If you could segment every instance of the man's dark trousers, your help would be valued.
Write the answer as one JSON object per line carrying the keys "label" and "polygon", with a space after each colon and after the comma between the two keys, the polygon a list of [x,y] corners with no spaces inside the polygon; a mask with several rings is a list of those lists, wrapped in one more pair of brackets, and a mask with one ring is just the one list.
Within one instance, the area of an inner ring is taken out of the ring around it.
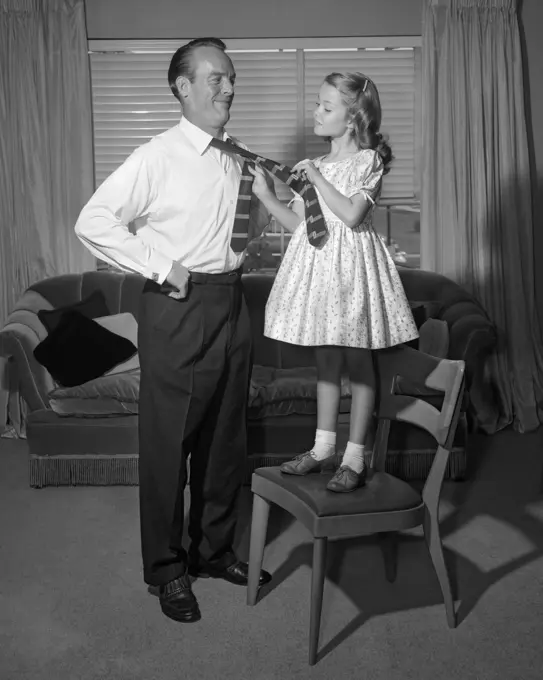
{"label": "man's dark trousers", "polygon": [[169,286],[147,281],[141,298],[138,327],[138,340],[141,371],[139,406],[139,458],[140,514],[144,580],[149,585],[160,586],[180,576],[187,566],[187,553],[182,546],[184,519],[184,491],[187,480],[187,458],[190,453],[190,482],[191,502],[188,531],[191,540],[190,555],[224,568],[234,561],[233,546],[239,493],[243,480],[246,455],[246,407],[251,364],[251,329],[239,271],[228,274],[192,274],[187,297],[181,301],[168,297]]}

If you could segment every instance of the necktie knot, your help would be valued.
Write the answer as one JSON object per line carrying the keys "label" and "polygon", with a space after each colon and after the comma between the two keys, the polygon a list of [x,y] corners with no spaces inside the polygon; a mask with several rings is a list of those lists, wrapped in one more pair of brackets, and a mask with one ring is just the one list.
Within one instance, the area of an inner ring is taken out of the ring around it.
{"label": "necktie knot", "polygon": [[[248,161],[257,162],[273,175],[285,183],[303,198],[304,202],[306,223],[308,239],[312,246],[318,247],[323,244],[328,232],[315,188],[311,183],[300,178],[287,166],[257,155],[237,145],[229,137],[225,142],[214,138],[210,142],[211,146],[230,153],[235,153],[247,159],[242,172],[243,176],[250,175],[247,179],[248,184],[244,190],[252,191],[253,176],[247,172]],[[242,186],[240,184],[240,198]],[[248,202],[245,196],[245,204]],[[241,201],[238,200],[238,207]]]}

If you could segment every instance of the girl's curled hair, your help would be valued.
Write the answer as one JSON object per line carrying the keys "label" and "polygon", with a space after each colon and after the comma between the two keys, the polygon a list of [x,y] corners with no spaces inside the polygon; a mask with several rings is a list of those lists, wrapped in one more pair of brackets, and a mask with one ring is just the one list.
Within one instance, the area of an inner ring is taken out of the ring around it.
{"label": "girl's curled hair", "polygon": [[381,157],[384,165],[383,175],[388,172],[393,158],[391,147],[380,131],[382,114],[379,93],[373,81],[360,72],[348,73],[333,73],[326,76],[325,82],[338,90],[346,106],[353,125],[353,136],[360,149],[375,149]]}

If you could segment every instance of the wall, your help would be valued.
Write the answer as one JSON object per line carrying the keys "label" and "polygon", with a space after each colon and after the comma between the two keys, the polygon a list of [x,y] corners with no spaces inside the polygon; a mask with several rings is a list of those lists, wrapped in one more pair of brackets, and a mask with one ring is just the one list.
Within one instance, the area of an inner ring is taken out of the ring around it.
{"label": "wall", "polygon": [[89,39],[136,39],[140,38],[159,39],[189,38],[212,35],[225,39],[231,38],[344,36],[421,35],[422,0],[86,0],[87,26]]}

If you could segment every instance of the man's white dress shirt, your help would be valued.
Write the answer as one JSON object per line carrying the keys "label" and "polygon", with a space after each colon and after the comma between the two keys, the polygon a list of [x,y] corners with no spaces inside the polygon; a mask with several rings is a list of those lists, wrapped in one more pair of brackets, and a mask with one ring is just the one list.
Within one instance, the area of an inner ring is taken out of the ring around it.
{"label": "man's white dress shirt", "polygon": [[[241,175],[241,163],[237,156],[228,154],[209,146],[212,136],[191,123],[184,116],[178,125],[155,137],[134,151],[126,161],[104,181],[83,209],[75,226],[76,235],[95,256],[125,271],[138,273],[161,284],[169,274],[173,261],[178,261],[190,270],[209,273],[229,272],[241,266],[246,253],[236,254],[230,247]],[[258,222],[265,219],[261,209]]]}

